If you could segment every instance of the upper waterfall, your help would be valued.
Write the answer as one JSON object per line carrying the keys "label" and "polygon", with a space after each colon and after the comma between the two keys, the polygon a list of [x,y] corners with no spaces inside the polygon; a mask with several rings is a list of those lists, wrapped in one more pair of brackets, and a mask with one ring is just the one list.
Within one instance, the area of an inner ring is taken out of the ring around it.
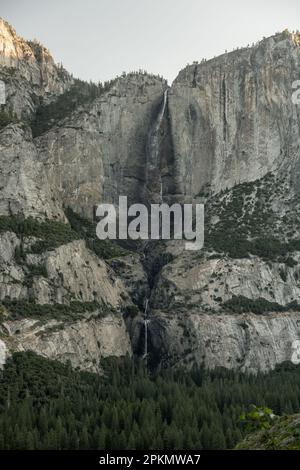
{"label": "upper waterfall", "polygon": [[149,132],[147,152],[146,175],[146,188],[145,199],[149,202],[161,203],[163,198],[163,187],[161,175],[160,160],[161,129],[167,105],[168,97],[168,88],[164,92],[162,103],[157,116]]}
{"label": "upper waterfall", "polygon": [[166,89],[164,93],[163,102],[160,110],[156,120],[150,134],[149,145],[149,154],[150,166],[158,168],[159,164],[159,133],[164,115],[167,103],[168,95],[168,89]]}

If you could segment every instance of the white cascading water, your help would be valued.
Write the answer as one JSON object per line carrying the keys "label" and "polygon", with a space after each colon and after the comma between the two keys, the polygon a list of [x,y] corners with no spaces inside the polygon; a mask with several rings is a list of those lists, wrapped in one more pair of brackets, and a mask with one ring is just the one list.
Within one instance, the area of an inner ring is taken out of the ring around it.
{"label": "white cascading water", "polygon": [[[160,168],[159,153],[159,145],[160,143],[159,134],[163,119],[167,103],[168,94],[168,90],[165,90],[164,95],[162,106],[152,129],[150,133],[148,144],[147,176],[151,175],[153,179],[153,172],[159,180],[160,189],[159,192],[159,203],[163,203],[163,188]],[[146,298],[145,303],[144,313],[144,317],[142,321],[144,325],[144,351],[143,358],[147,368],[148,350],[148,326],[150,322],[149,313],[149,298]],[[147,241],[144,246],[144,253],[148,244]]]}
{"label": "white cascading water", "polygon": [[0,341],[0,369],[2,369],[6,361],[7,352],[7,348],[5,344],[1,339]]}
{"label": "white cascading water", "polygon": [[159,192],[159,202],[162,202],[163,198],[163,188],[160,170],[159,165],[160,165],[159,158],[159,133],[164,115],[167,103],[168,94],[168,90],[165,90],[164,95],[163,103],[154,125],[151,132],[149,142],[149,157],[148,163],[149,167],[148,167],[150,171],[156,170],[158,172],[159,176],[160,191]]}
{"label": "white cascading water", "polygon": [[164,115],[167,102],[168,90],[165,90],[164,95],[163,103],[160,111],[158,115],[154,126],[153,127],[150,138],[149,153],[149,158],[151,166],[156,167],[156,169],[159,164],[159,132],[162,122]]}
{"label": "white cascading water", "polygon": [[146,298],[144,312],[144,318],[143,320],[145,332],[144,349],[144,353],[143,357],[147,362],[148,350],[148,325],[150,321],[148,317],[148,306],[149,300],[150,299]]}

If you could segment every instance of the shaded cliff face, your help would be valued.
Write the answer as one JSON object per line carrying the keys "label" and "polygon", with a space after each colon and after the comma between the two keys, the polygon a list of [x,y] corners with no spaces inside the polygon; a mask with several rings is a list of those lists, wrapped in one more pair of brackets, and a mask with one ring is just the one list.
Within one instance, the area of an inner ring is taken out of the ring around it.
{"label": "shaded cliff face", "polygon": [[62,205],[54,188],[49,184],[43,163],[38,153],[36,146],[33,141],[30,128],[20,123],[9,125],[0,131],[0,163],[1,167],[0,178],[1,193],[0,206],[0,215],[15,215],[21,213],[26,217],[30,216],[42,218],[47,217],[51,219],[57,218],[64,220],[64,215],[62,209]]}
{"label": "shaded cliff face", "polygon": [[127,195],[130,203],[140,201],[144,196],[147,179],[148,132],[162,104],[162,98],[166,85],[164,81],[145,75],[132,75],[119,79],[112,89],[90,105],[81,107],[78,111],[53,126],[50,130],[33,140],[30,128],[24,124],[13,124],[0,131],[0,155],[2,171],[0,176],[1,190],[0,212],[4,215],[22,213],[26,215],[63,219],[62,207],[70,207],[85,216],[92,218],[94,206],[102,202],[111,202],[117,204],[119,195]]}
{"label": "shaded cliff face", "polygon": [[[166,82],[162,79],[144,74],[130,74],[115,81],[113,86],[96,99],[81,103],[73,113],[68,113],[58,122],[50,113],[66,105],[58,99],[73,87],[73,78],[61,67],[56,65],[48,50],[39,44],[26,41],[19,37],[9,24],[0,19],[0,79],[5,83],[6,103],[0,110],[10,116],[11,125],[0,131],[0,155],[2,171],[0,176],[1,192],[0,213],[4,215],[22,213],[27,216],[57,218],[64,219],[61,208],[70,206],[77,212],[92,218],[94,206],[102,202],[118,202],[118,195],[127,195],[132,202],[139,200],[147,180],[146,168],[149,130],[161,108]],[[49,130],[33,140],[29,125],[37,110],[48,113]],[[50,102],[53,106],[50,112],[46,107]],[[78,99],[75,93],[68,100]]]}
{"label": "shaded cliff face", "polygon": [[177,315],[161,312],[153,314],[149,332],[152,352],[151,358],[154,365],[159,364],[164,367],[172,366],[190,368],[195,364],[209,368],[222,367],[249,372],[255,374],[259,371],[264,372],[274,368],[277,364],[291,360],[293,352],[293,342],[299,338],[300,330],[300,321],[298,312],[287,313],[269,312],[264,315],[244,314],[209,314],[202,312],[187,312]]}
{"label": "shaded cliff face", "polygon": [[253,47],[244,48],[205,62],[188,66],[179,73],[171,88],[169,95],[169,104],[177,181],[179,194],[193,197],[206,192],[216,193],[225,188],[230,188],[239,183],[256,180],[271,171],[277,171],[285,167],[293,167],[299,159],[299,108],[292,103],[292,82],[299,78],[300,57],[299,36],[285,32],[264,40]]}
{"label": "shaded cliff face", "polygon": [[299,303],[299,234],[299,107],[292,103],[292,82],[298,78],[300,53],[298,36],[285,32],[260,42],[255,46],[230,53],[200,64],[194,64],[181,71],[168,92],[168,113],[165,118],[167,133],[162,143],[162,169],[173,168],[165,173],[172,176],[172,182],[165,194],[165,200],[196,201],[205,203],[205,248],[199,253],[186,252],[180,242],[163,243],[155,262],[163,255],[169,261],[160,265],[153,282],[150,300],[152,319],[149,326],[152,360],[154,364],[191,366],[195,362],[210,367],[221,366],[254,372],[273,368],[276,363],[291,359],[293,341],[300,338]]}
{"label": "shaded cliff face", "polygon": [[[29,121],[39,106],[52,102],[55,110],[57,100],[72,84],[72,80],[61,68],[56,66],[50,54],[43,47],[22,40],[6,22],[0,22],[1,42],[1,58],[0,77],[6,84],[6,105],[0,109],[8,115],[18,115],[0,129],[1,190],[0,217],[1,254],[0,263],[0,329],[1,333],[0,356],[1,365],[12,351],[31,349],[47,357],[71,362],[74,366],[98,371],[100,358],[111,355],[120,356],[131,354],[131,346],[123,312],[134,307],[129,295],[142,304],[141,295],[130,284],[142,280],[144,292],[148,289],[146,276],[137,254],[128,259],[130,271],[132,258],[138,263],[137,275],[129,273],[132,283],[122,280],[102,258],[101,254],[95,255],[78,234],[69,241],[63,234],[72,234],[63,210],[68,206],[91,220],[94,206],[102,202],[116,202],[119,195],[127,195],[132,202],[139,199],[146,181],[145,163],[147,159],[148,131],[160,109],[166,84],[164,80],[144,74],[131,74],[116,81],[112,87],[99,98],[80,105],[72,114],[68,114],[60,121],[54,121],[50,115],[50,129],[42,135],[33,139]],[[54,227],[56,240],[53,247],[48,246],[46,233],[43,239],[33,232],[32,236],[24,236],[22,229],[23,217],[28,219],[29,226],[35,219],[48,225],[49,238]],[[123,265],[121,260],[111,265]]]}
{"label": "shaded cliff face", "polygon": [[[132,73],[117,79],[97,97],[81,103],[56,120],[50,112],[43,132],[33,139],[29,121],[41,104],[53,103],[57,107],[61,106],[59,99],[72,85],[72,78],[57,66],[44,47],[21,40],[3,20],[0,24],[0,77],[7,85],[9,104],[22,122],[4,125],[0,132],[0,208],[1,254],[0,277],[1,317],[0,365],[12,350],[32,349],[48,357],[70,360],[75,365],[95,371],[101,355],[122,355],[144,351],[145,336],[142,316],[145,299],[149,298],[148,348],[152,365],[191,367],[194,362],[210,367],[221,366],[251,371],[266,370],[290,358],[293,341],[300,338],[299,201],[299,107],[292,103],[292,82],[300,77],[300,37],[285,32],[264,40],[259,44],[183,69],[169,89],[163,79],[142,73]],[[63,210],[67,207],[91,221],[95,206],[102,202],[118,203],[119,195],[126,195],[130,202],[205,202],[205,247],[200,253],[188,252],[181,241],[130,244],[131,252],[120,258],[113,251],[109,259],[83,236],[82,229],[73,234]],[[45,222],[59,231],[54,247],[31,231],[29,236],[8,220],[18,214]]]}
{"label": "shaded cliff face", "polygon": [[137,74],[131,74],[123,78],[118,79],[114,86],[100,98],[96,99],[90,106],[76,113],[45,134],[34,140],[51,188],[54,188],[63,204],[88,217],[92,216],[94,206],[102,202],[110,202],[118,204],[119,195],[128,196],[129,203],[136,202],[142,199],[143,189],[147,180],[147,149],[149,129],[161,106],[163,93],[166,87],[165,81],[147,75]]}

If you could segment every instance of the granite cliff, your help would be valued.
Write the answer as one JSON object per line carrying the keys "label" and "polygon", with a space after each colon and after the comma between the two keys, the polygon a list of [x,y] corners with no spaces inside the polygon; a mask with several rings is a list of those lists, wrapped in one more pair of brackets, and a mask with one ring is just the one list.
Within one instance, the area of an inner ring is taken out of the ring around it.
{"label": "granite cliff", "polygon": [[[39,44],[22,40],[8,24],[0,20],[0,77],[6,87],[6,104],[1,106],[0,151],[0,207],[1,251],[0,278],[1,314],[0,364],[12,350],[32,349],[45,356],[68,360],[78,367],[98,370],[100,357],[109,355],[142,354],[144,347],[144,329],[142,318],[145,299],[149,299],[149,320],[148,349],[152,366],[203,364],[208,367],[222,366],[255,372],[272,368],[278,363],[291,359],[293,342],[300,336],[299,205],[299,149],[300,139],[299,106],[292,103],[293,81],[298,79],[300,71],[300,35],[284,31],[257,44],[184,68],[170,87],[163,78],[141,73],[124,74],[96,91],[80,83],[54,62],[49,52]],[[127,195],[130,202],[201,202],[205,204],[206,232],[204,249],[198,253],[185,251],[182,241],[156,242],[100,245],[91,236],[94,207],[101,202],[118,203],[118,195]],[[34,125],[40,117],[44,127]]]}

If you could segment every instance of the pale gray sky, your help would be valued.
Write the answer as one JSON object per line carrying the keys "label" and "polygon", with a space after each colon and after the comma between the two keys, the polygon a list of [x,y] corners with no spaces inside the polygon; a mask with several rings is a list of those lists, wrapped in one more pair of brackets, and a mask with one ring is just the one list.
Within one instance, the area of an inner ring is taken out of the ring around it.
{"label": "pale gray sky", "polygon": [[171,82],[185,65],[194,61],[212,57],[239,46],[243,46],[287,28],[293,30],[300,29],[300,0],[25,0],[0,0],[0,16],[9,21],[21,36],[27,39],[37,39],[49,48],[57,62],[62,62],[67,69],[79,78],[96,81],[110,79],[124,71],[143,69],[156,74],[161,74]]}

